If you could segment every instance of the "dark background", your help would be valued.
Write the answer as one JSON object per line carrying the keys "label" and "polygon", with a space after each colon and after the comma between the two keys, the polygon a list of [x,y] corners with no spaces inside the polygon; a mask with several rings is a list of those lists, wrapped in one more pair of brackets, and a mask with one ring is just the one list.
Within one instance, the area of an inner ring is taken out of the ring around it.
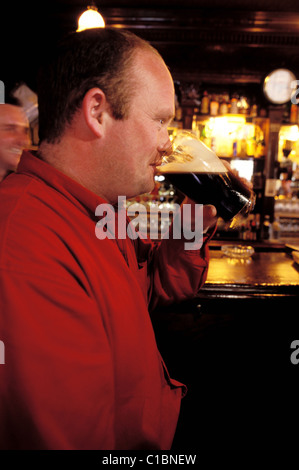
{"label": "dark background", "polygon": [[298,308],[298,294],[291,297],[276,295],[263,299],[256,297],[244,299],[238,297],[238,292],[234,292],[234,299],[218,297],[211,299],[201,297],[159,310],[153,313],[153,320],[160,351],[167,365],[171,377],[187,385],[188,392],[182,400],[180,417],[173,445],[173,451],[232,450],[268,450],[273,451],[289,449],[298,449],[298,432],[299,412],[298,405],[299,364],[292,364],[290,357],[294,350],[290,347],[292,342],[298,338],[299,327]]}
{"label": "dark background", "polygon": [[[265,75],[277,67],[288,67],[299,77],[299,2],[295,0],[213,0],[100,0],[95,3],[106,21],[106,26],[115,26],[129,29],[153,43],[162,54],[176,80],[193,81],[210,85],[214,83],[228,85],[235,83],[260,86]],[[1,5],[1,64],[0,79],[5,82],[7,89],[22,81],[34,90],[36,73],[41,58],[47,54],[55,41],[65,34],[77,28],[77,17],[87,8],[88,0],[44,0],[40,2],[15,0]]]}

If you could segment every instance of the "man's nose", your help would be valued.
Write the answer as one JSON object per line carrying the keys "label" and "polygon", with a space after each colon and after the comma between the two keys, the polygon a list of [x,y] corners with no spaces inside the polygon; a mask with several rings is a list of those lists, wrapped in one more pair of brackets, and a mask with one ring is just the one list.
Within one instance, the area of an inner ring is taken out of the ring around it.
{"label": "man's nose", "polygon": [[161,138],[159,142],[158,147],[159,152],[168,152],[171,148],[172,146],[168,131],[167,128],[164,132],[163,130],[163,135],[161,135]]}

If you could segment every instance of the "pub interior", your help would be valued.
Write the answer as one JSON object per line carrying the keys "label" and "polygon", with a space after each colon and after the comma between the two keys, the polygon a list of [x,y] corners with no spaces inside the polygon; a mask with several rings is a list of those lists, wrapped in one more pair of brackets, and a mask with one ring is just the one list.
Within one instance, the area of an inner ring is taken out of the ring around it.
{"label": "pub interior", "polygon": [[[190,131],[250,182],[256,195],[256,203],[252,213],[232,228],[220,219],[210,245],[210,263],[207,281],[194,299],[152,311],[152,317],[159,349],[168,367],[171,376],[187,385],[188,393],[184,398],[173,449],[289,449],[298,447],[298,359],[291,360],[293,341],[298,339],[299,328],[298,307],[299,283],[299,114],[297,96],[299,73],[299,3],[295,0],[222,0],[138,0],[97,0],[96,5],[104,18],[107,27],[126,28],[152,43],[162,55],[174,79],[176,94],[176,115],[168,131],[175,136],[181,129]],[[38,4],[29,0],[1,6],[3,18],[10,18],[18,10],[13,26],[1,32],[5,47],[0,76],[6,92],[23,93],[24,104],[35,107],[36,73],[39,62],[59,37],[76,29],[78,17],[88,4],[83,0],[46,0]],[[163,231],[163,212],[181,200],[182,193],[164,177],[156,177],[156,190],[128,202],[128,214],[132,202],[142,202],[149,212],[154,206],[160,210],[158,241]],[[32,149],[38,146],[38,112],[33,111],[30,125]]]}

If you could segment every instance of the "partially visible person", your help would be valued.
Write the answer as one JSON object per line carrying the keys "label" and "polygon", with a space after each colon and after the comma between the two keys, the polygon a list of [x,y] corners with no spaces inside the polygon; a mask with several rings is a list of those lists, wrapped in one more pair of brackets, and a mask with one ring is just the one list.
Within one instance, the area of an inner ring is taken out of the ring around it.
{"label": "partially visible person", "polygon": [[27,147],[30,143],[29,134],[29,123],[26,115],[18,100],[12,97],[10,97],[5,104],[0,104],[0,182],[10,173],[16,171],[23,149]]}

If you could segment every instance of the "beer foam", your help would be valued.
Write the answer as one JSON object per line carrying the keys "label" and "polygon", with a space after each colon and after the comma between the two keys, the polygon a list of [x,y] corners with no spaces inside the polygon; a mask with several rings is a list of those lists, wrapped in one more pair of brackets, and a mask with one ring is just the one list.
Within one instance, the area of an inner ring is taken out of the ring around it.
{"label": "beer foam", "polygon": [[204,143],[198,140],[185,137],[181,137],[175,141],[174,152],[169,159],[169,162],[163,164],[157,168],[160,173],[217,173],[223,173],[227,172],[226,167],[213,151],[207,147]]}

